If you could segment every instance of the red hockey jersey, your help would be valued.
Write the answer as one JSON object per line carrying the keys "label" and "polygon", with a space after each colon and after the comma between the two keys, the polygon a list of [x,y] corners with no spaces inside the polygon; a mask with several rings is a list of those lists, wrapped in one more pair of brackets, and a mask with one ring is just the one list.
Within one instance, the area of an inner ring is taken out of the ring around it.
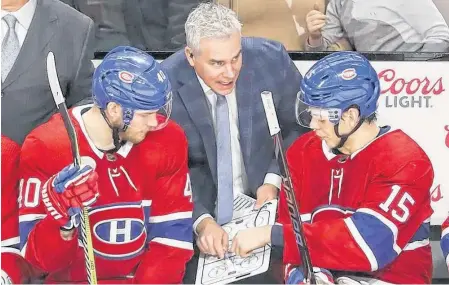
{"label": "red hockey jersey", "polygon": [[2,135],[1,139],[1,206],[2,227],[1,235],[2,247],[18,247],[19,243],[18,211],[17,200],[18,195],[19,167],[20,146],[10,139]]}
{"label": "red hockey jersey", "polygon": [[[187,160],[187,142],[184,131],[172,121],[162,130],[148,133],[144,141],[136,145],[126,142],[115,155],[106,155],[97,149],[87,135],[81,115],[89,106],[78,106],[69,111],[78,135],[79,147],[81,156],[88,156],[95,159],[98,176],[99,198],[89,209],[89,213],[97,273],[98,282],[129,283],[182,283],[186,263],[193,254],[192,205]],[[20,223],[21,247],[25,249],[25,257],[33,264],[50,273],[46,282],[86,282],[86,272],[83,251],[77,238],[65,242],[60,236],[59,226],[46,214],[39,193],[41,188],[51,176],[73,161],[69,139],[60,115],[54,115],[50,121],[34,130],[26,139],[22,147],[21,174],[25,186],[20,203]]]}
{"label": "red hockey jersey", "polygon": [[441,242],[441,247],[449,270],[449,216],[442,225],[442,229]]}
{"label": "red hockey jersey", "polygon": [[[400,130],[385,132],[362,149],[349,156],[333,154],[323,142],[312,132],[300,137],[290,148],[286,154],[291,173],[297,201],[304,223],[304,231],[313,266],[338,271],[362,272],[374,278],[393,283],[430,283],[432,274],[432,261],[429,243],[429,219],[432,213],[429,190],[431,188],[434,174],[430,160],[424,152],[413,140]],[[281,196],[279,221],[284,225],[284,262],[288,264],[299,264],[300,260],[284,193]]]}
{"label": "red hockey jersey", "polygon": [[19,246],[20,241],[19,236],[19,214],[17,202],[19,193],[18,189],[19,173],[19,167],[20,146],[10,139],[2,135],[1,138],[1,259],[2,271],[4,271],[13,283],[23,283],[28,282],[31,277],[31,268],[28,263],[24,260],[20,253]]}

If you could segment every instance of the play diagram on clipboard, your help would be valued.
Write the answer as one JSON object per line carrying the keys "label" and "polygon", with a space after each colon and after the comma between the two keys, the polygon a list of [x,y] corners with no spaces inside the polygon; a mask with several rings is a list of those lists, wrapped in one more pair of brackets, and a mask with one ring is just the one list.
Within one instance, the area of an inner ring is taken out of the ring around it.
{"label": "play diagram on clipboard", "polygon": [[[226,284],[253,276],[267,271],[269,266],[271,250],[270,245],[254,250],[252,254],[245,258],[240,257],[231,253],[223,259],[212,256],[201,254],[199,260],[195,284],[214,285]],[[272,225],[275,223],[277,204],[277,200],[273,200],[266,203],[258,210],[254,210],[255,199],[242,194],[234,198],[234,207],[233,220],[221,227],[228,233],[230,246],[235,235],[240,231],[248,228],[268,225]]]}

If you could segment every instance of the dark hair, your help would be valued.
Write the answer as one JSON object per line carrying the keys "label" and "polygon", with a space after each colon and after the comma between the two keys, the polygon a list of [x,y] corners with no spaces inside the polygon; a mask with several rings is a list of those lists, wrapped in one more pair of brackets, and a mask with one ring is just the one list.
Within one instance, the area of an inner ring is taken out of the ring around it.
{"label": "dark hair", "polygon": [[377,120],[377,110],[376,112],[370,115],[366,118],[365,117],[365,122],[370,123],[376,122]]}

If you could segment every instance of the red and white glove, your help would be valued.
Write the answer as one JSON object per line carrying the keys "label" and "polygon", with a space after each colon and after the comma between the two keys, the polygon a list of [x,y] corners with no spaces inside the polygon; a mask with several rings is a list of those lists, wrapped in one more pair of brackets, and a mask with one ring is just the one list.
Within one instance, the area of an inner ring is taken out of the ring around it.
{"label": "red and white glove", "polygon": [[72,164],[64,168],[58,173],[50,178],[43,187],[42,194],[42,198],[48,215],[52,217],[56,221],[63,227],[67,229],[71,229],[79,225],[79,215],[83,206],[88,206],[94,203],[99,195],[97,182],[98,178],[98,174],[94,170],[92,166],[86,164],[78,166]]}
{"label": "red and white glove", "polygon": [[[288,265],[286,269],[287,270],[287,274],[285,283],[288,284],[309,284],[307,279],[306,281],[305,277],[304,272],[302,267],[294,267],[290,265]],[[332,273],[329,271],[325,269],[316,267],[313,267],[313,269],[316,281],[316,284],[327,284],[325,285],[335,284]]]}

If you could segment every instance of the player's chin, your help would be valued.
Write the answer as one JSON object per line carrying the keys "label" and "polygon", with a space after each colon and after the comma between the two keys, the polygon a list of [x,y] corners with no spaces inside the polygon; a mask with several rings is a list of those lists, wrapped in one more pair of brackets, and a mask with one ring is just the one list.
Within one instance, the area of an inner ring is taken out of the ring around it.
{"label": "player's chin", "polygon": [[143,133],[139,133],[129,138],[128,141],[129,141],[134,144],[137,144],[143,141],[145,138],[147,134],[146,132],[141,132]]}

